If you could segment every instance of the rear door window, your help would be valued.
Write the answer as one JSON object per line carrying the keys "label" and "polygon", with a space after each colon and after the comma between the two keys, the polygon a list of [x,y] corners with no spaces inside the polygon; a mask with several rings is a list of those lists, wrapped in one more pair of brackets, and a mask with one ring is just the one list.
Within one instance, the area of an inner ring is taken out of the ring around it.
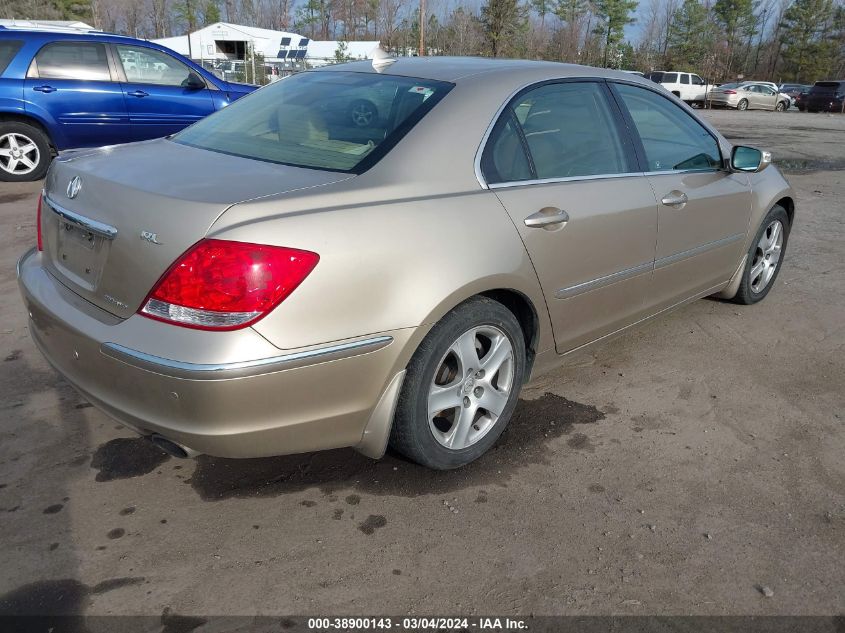
{"label": "rear door window", "polygon": [[647,171],[652,172],[687,170],[713,170],[722,167],[721,155],[717,141],[707,130],[683,109],[668,99],[650,90],[625,84],[613,84],[631,117],[641,141],[647,162]]}
{"label": "rear door window", "polygon": [[22,41],[14,40],[0,40],[0,76],[2,76],[6,69],[21,47],[23,43]]}
{"label": "rear door window", "polygon": [[682,84],[689,85],[690,83],[690,77],[689,75],[684,73],[680,75],[680,83]]}
{"label": "rear door window", "polygon": [[660,83],[667,84],[678,83],[678,73],[666,73],[661,77]]}
{"label": "rear door window", "polygon": [[[563,82],[547,84],[528,90],[513,100],[503,115],[508,121],[488,143],[482,158],[482,167],[488,183],[532,179],[544,180],[627,173],[635,171],[626,143],[628,139],[619,133],[612,107],[607,100],[603,86],[596,82]],[[525,173],[524,165],[518,157],[523,147],[527,148],[533,173]]]}
{"label": "rear door window", "polygon": [[48,79],[63,79],[89,81],[111,81],[110,73],[104,44],[95,42],[67,42],[63,41],[48,44],[39,51],[35,59],[38,77]]}

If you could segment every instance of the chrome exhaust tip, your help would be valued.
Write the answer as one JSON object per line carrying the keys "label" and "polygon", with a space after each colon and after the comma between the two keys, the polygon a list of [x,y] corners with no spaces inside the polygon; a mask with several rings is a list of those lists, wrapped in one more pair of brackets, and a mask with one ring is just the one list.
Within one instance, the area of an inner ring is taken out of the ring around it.
{"label": "chrome exhaust tip", "polygon": [[170,440],[159,434],[152,434],[149,438],[150,441],[170,456],[181,459],[196,457],[199,453]]}

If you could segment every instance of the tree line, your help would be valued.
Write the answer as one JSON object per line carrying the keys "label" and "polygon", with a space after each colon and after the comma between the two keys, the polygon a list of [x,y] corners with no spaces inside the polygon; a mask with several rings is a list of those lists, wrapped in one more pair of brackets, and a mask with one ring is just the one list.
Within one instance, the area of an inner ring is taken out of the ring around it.
{"label": "tree line", "polygon": [[[424,23],[426,55],[471,55],[551,60],[650,72],[654,70],[688,70],[714,81],[727,81],[742,77],[809,83],[820,79],[845,77],[845,0],[481,0],[481,5],[462,4],[462,0],[429,0]],[[320,40],[380,40],[384,48],[406,55],[420,47],[420,0],[5,0],[0,17],[27,19],[77,19],[92,22],[97,28],[149,39],[181,34],[220,21],[295,32]]]}

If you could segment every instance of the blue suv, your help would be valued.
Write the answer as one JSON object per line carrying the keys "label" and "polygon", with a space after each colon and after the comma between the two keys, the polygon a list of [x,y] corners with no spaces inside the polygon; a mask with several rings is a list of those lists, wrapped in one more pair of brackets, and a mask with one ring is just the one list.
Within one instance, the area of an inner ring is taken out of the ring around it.
{"label": "blue suv", "polygon": [[0,181],[38,180],[44,176],[54,153],[67,149],[109,145],[149,139],[172,134],[254,90],[255,86],[224,81],[173,51],[152,43],[118,35],[84,31],[59,31],[7,28],[0,26]]}

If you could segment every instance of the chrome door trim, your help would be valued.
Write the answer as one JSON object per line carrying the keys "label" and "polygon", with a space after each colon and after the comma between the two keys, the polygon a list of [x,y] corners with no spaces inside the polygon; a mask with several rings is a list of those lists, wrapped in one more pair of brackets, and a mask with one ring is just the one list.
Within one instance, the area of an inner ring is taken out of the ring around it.
{"label": "chrome door trim", "polygon": [[618,271],[605,276],[558,290],[555,293],[555,298],[560,299],[566,299],[631,278],[652,270],[653,266],[653,261],[649,261],[636,266]]}
{"label": "chrome door trim", "polygon": [[746,233],[739,233],[734,235],[707,243],[698,246],[693,248],[660,258],[655,261],[655,270],[659,269],[684,260],[714,249],[722,247],[744,238]]}
{"label": "chrome door trim", "polygon": [[344,343],[250,361],[213,364],[206,364],[178,361],[157,356],[138,351],[113,342],[105,342],[99,347],[102,354],[129,365],[168,376],[198,380],[219,380],[252,376],[292,369],[329,361],[338,360],[379,350],[389,345],[394,339],[390,336],[380,336],[371,338]]}
{"label": "chrome door trim", "polygon": [[117,236],[118,232],[116,228],[102,222],[91,219],[66,209],[55,203],[49,196],[44,196],[43,200],[55,214],[67,221],[76,225],[92,233],[109,240],[113,240]]}
{"label": "chrome door trim", "polygon": [[500,183],[489,184],[486,188],[493,189],[515,187],[529,185],[548,184],[583,181],[630,177],[643,176],[643,172],[625,172],[627,173],[607,174],[603,174],[580,176],[539,179],[516,181],[511,181]]}

